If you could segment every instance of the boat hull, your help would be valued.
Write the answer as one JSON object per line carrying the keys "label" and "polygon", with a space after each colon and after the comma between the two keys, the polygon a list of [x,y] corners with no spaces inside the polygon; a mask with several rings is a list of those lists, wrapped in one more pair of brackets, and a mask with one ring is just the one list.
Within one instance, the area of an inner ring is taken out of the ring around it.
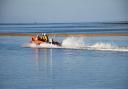
{"label": "boat hull", "polygon": [[56,41],[50,42],[45,42],[36,38],[35,36],[32,36],[32,38],[30,42],[36,44],[36,45],[40,45],[45,43],[46,45],[46,43],[52,45],[50,44],[54,45],[61,46],[61,43]]}

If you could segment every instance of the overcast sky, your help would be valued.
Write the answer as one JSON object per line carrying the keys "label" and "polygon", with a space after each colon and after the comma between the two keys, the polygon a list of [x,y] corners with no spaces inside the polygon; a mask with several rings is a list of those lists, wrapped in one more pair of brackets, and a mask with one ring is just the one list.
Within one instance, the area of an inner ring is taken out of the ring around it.
{"label": "overcast sky", "polygon": [[11,23],[15,23],[34,22],[41,22],[45,23],[50,22],[97,22],[116,21],[128,21],[128,9],[127,11],[128,0],[0,0],[0,23],[6,22],[8,23],[13,22]]}

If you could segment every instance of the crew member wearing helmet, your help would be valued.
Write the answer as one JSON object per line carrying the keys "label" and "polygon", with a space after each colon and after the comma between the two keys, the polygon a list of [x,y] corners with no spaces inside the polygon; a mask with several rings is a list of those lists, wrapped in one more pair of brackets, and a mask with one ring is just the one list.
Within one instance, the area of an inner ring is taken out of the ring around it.
{"label": "crew member wearing helmet", "polygon": [[42,40],[45,42],[49,42],[49,39],[47,34],[45,32],[42,37]]}
{"label": "crew member wearing helmet", "polygon": [[37,33],[36,40],[41,40],[39,33],[38,35]]}

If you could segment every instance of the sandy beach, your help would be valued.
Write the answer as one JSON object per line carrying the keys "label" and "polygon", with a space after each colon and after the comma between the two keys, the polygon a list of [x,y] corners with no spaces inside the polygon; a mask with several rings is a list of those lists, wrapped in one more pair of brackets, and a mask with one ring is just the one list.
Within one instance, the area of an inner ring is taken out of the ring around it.
{"label": "sandy beach", "polygon": [[[49,36],[53,36],[66,37],[94,37],[97,36],[95,37],[100,36],[128,36],[128,33],[110,33],[108,34],[48,34]],[[32,36],[37,34],[39,33],[0,33],[0,36]]]}

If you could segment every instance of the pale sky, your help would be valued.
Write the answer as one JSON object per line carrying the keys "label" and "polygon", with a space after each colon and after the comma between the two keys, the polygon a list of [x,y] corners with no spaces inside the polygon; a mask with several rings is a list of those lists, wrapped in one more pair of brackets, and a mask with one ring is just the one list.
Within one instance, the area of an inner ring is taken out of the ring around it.
{"label": "pale sky", "polygon": [[128,5],[128,0],[0,0],[0,23],[15,23],[38,22],[46,23],[61,22],[98,22],[115,21],[128,21],[128,9],[127,11]]}

